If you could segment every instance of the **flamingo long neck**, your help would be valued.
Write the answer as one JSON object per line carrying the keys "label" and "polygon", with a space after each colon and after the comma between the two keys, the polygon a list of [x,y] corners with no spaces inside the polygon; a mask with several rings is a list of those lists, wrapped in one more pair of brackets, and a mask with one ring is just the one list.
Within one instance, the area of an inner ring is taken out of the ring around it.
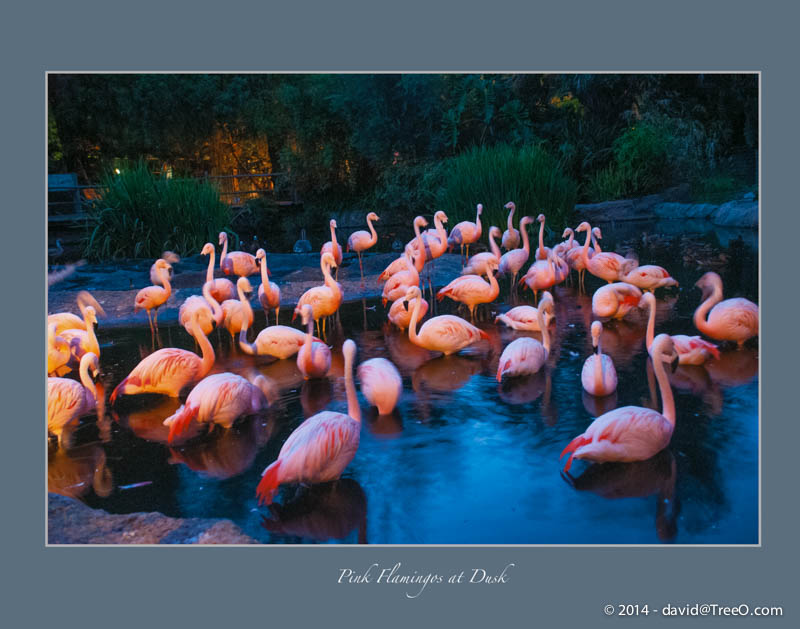
{"label": "flamingo long neck", "polygon": [[482,233],[482,225],[480,219],[482,209],[477,211],[475,225],[476,223],[476,238],[478,239],[481,237]]}
{"label": "flamingo long neck", "polygon": [[516,207],[512,206],[509,213],[507,223],[508,231],[513,233],[514,228],[513,225],[513,218],[515,211]]}
{"label": "flamingo long neck", "polygon": [[344,368],[345,378],[345,384],[348,406],[348,415],[353,419],[360,423],[362,419],[360,405],[359,407],[353,376],[353,357],[349,351],[345,355],[345,364]]}
{"label": "flamingo long neck", "polygon": [[265,254],[261,259],[261,264],[260,266],[262,283],[264,287],[264,291],[268,292],[267,290],[269,286],[268,271],[266,258]]}
{"label": "flamingo long neck", "polygon": [[368,227],[371,235],[369,242],[369,247],[374,246],[377,242],[378,236],[377,238],[377,233],[372,223],[372,219],[368,217],[367,220]]}
{"label": "flamingo long neck", "polygon": [[338,242],[336,238],[336,232],[335,228],[333,224],[330,225],[331,234],[332,252],[336,259],[338,252]]}
{"label": "flamingo long neck", "polygon": [[595,359],[595,379],[596,383],[601,389],[604,387],[603,376],[603,370],[602,349],[601,344],[602,333],[598,336],[597,345],[597,353]]}
{"label": "flamingo long neck", "polygon": [[308,314],[308,319],[306,325],[306,335],[304,344],[306,349],[308,350],[308,355],[310,361],[311,358],[311,353],[313,341],[313,330],[314,320],[312,314]]}
{"label": "flamingo long neck", "polygon": [[586,231],[587,231],[586,239],[584,245],[582,249],[582,259],[585,266],[588,266],[589,257],[588,254],[589,245],[592,238],[591,226],[588,226]]}
{"label": "flamingo long neck", "polygon": [[495,275],[496,270],[493,268],[487,268],[489,282],[491,289],[491,294],[494,296],[493,299],[499,295],[499,285]]}
{"label": "flamingo long neck", "polygon": [[654,339],[655,310],[655,300],[648,297],[645,297],[649,308],[648,321],[646,335],[646,349],[649,351]]}
{"label": "flamingo long neck", "polygon": [[419,314],[421,307],[421,300],[420,296],[415,296],[413,309],[411,319],[409,326],[409,340],[416,345],[422,346],[417,333],[417,325]]}
{"label": "flamingo long neck", "polygon": [[707,322],[707,315],[713,306],[722,300],[722,288],[718,285],[714,285],[711,295],[698,307],[693,316],[694,323],[699,331],[710,336],[711,329]]}
{"label": "flamingo long neck", "polygon": [[191,319],[187,325],[188,330],[198,343],[201,349],[202,357],[202,363],[200,373],[197,374],[197,378],[201,378],[208,374],[214,363],[215,359],[215,354],[212,345],[195,320]]}
{"label": "flamingo long neck", "polygon": [[224,313],[218,301],[213,296],[211,292],[211,288],[213,284],[213,279],[204,283],[202,290],[203,296],[208,303],[212,311],[212,315],[217,326],[221,324],[224,317]]}
{"label": "flamingo long neck", "polygon": [[324,277],[324,284],[330,288],[334,289],[338,289],[337,284],[330,272],[330,267],[329,263],[323,262],[322,266],[322,270]]}
{"label": "flamingo long neck", "polygon": [[442,221],[437,217],[435,215],[434,220],[437,236],[440,241],[440,245],[442,245],[442,249],[446,248],[447,244],[447,232],[443,225]]}
{"label": "flamingo long neck", "polygon": [[[499,247],[494,239],[494,235],[490,229],[489,238],[489,242],[491,251],[495,258],[499,261],[502,255]],[[510,224],[510,219],[509,222]]]}
{"label": "flamingo long neck", "polygon": [[252,308],[248,300],[242,287],[237,284],[237,290],[239,298],[244,315],[244,321],[247,322],[251,321],[253,317],[253,313]]}
{"label": "flamingo long neck", "polygon": [[569,234],[569,239],[567,243],[567,249],[571,249],[573,247],[574,241],[574,232],[571,228],[567,228],[567,230]]}
{"label": "flamingo long neck", "polygon": [[540,224],[539,237],[538,235],[539,243],[539,258],[543,260],[546,256],[545,252],[544,254],[543,236],[545,221],[546,220],[542,220]]}
{"label": "flamingo long neck", "polygon": [[165,269],[160,269],[160,277],[162,281],[163,287],[166,292],[168,299],[171,294],[171,285],[169,279],[169,272]]}
{"label": "flamingo long neck", "polygon": [[85,317],[85,322],[88,342],[87,344],[89,348],[93,348],[90,350],[99,354],[99,343],[96,336],[94,328],[94,323],[86,318]]}
{"label": "flamingo long neck", "polygon": [[222,265],[227,255],[228,247],[228,241],[227,234],[224,234],[223,243],[223,247],[220,258],[220,268],[222,268]]}
{"label": "flamingo long neck", "polygon": [[421,235],[420,229],[421,225],[417,220],[423,217],[417,217],[414,222],[413,226],[416,237],[417,249],[417,256],[415,260],[415,269],[420,273],[424,267],[426,257],[424,240]]}
{"label": "flamingo long neck", "polygon": [[81,361],[79,370],[81,383],[87,391],[88,390],[94,400],[97,401],[97,390],[94,382],[89,374],[89,366],[91,361],[85,354],[83,359]]}
{"label": "flamingo long neck", "polygon": [[595,253],[602,253],[602,249],[598,239],[596,237],[594,233],[592,231],[592,243]]}
{"label": "flamingo long neck", "polygon": [[521,230],[522,234],[523,244],[523,248],[526,254],[526,260],[530,255],[530,244],[527,226],[529,223],[524,218],[520,223]]}
{"label": "flamingo long neck", "polygon": [[214,277],[215,249],[210,253],[209,262],[206,277],[206,282],[210,282],[213,281]]}
{"label": "flamingo long neck", "polygon": [[543,339],[543,345],[545,352],[545,357],[548,358],[550,351],[550,336],[545,322],[543,313],[545,304],[546,304],[550,301],[544,298],[540,303],[537,309],[537,318]]}
{"label": "flamingo long neck", "polygon": [[668,376],[664,367],[664,363],[658,354],[653,360],[653,364],[662,400],[662,414],[672,426],[674,429],[676,418],[674,400]]}
{"label": "flamingo long neck", "polygon": [[245,321],[240,330],[239,337],[239,345],[243,352],[249,355],[256,355],[255,346],[247,341],[247,334],[248,330],[247,321]]}

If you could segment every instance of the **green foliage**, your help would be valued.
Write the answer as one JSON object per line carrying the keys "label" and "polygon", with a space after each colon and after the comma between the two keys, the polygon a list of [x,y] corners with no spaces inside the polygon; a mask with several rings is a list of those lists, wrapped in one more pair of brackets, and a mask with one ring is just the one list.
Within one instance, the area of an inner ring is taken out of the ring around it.
{"label": "green foliage", "polygon": [[693,201],[699,203],[723,203],[735,198],[738,194],[750,191],[756,192],[756,188],[746,186],[739,180],[732,175],[716,173],[706,176],[696,177],[691,184],[691,193]]}
{"label": "green foliage", "polygon": [[[144,162],[139,162],[129,169],[123,169],[119,175],[109,171],[103,178],[101,195],[89,210],[89,233],[85,242],[84,255],[90,259],[109,259],[125,257],[142,258],[158,258],[164,250],[171,250],[183,256],[197,254],[206,242],[216,242],[220,231],[229,230],[229,210],[220,200],[217,189],[212,185],[194,180],[162,178],[152,175]],[[238,242],[238,236],[231,232],[232,240]]]}
{"label": "green foliage", "polygon": [[495,225],[505,230],[508,211],[503,208],[508,201],[513,201],[518,208],[517,216],[545,214],[552,225],[562,225],[574,206],[576,198],[576,183],[563,172],[558,161],[540,145],[531,145],[520,148],[507,145],[475,148],[445,161],[429,175],[425,185],[432,189],[432,210],[444,210],[451,226],[462,220],[474,220],[476,204],[481,203],[484,207],[482,221],[486,226]]}

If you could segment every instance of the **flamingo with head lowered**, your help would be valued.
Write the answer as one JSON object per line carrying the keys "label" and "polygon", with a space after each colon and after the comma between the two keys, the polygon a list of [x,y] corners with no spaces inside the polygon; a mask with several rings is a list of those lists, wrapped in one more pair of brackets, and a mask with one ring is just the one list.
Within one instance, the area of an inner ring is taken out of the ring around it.
{"label": "flamingo with head lowered", "polygon": [[460,245],[462,260],[464,259],[464,245],[466,245],[466,258],[469,258],[469,245],[478,241],[482,234],[482,227],[480,219],[483,209],[482,204],[478,204],[476,218],[475,222],[463,221],[455,225],[451,231],[447,243],[451,250],[456,244]]}
{"label": "flamingo with head lowered", "polygon": [[240,277],[245,277],[257,273],[259,268],[255,258],[252,254],[241,251],[236,251],[228,252],[228,236],[226,232],[220,232],[219,237],[219,244],[223,247],[220,259],[220,267],[225,275],[236,275]]}
{"label": "flamingo with head lowered", "polygon": [[490,251],[479,253],[474,255],[467,261],[467,265],[461,270],[461,275],[488,275],[487,264],[491,259],[499,262],[502,256],[500,249],[494,239],[500,237],[501,233],[497,226],[490,227],[488,238],[490,246]]}
{"label": "flamingo with head lowered", "polygon": [[[408,269],[405,253],[390,263],[378,277],[378,282],[386,281],[394,274]],[[414,267],[418,273],[422,271],[425,263],[425,255],[420,255],[419,251],[416,239],[408,243],[405,248],[407,249],[411,248],[410,254],[413,260]],[[425,227],[429,224],[423,216],[417,216],[414,220],[413,224],[416,238],[420,238],[420,227]]]}
{"label": "flamingo with head lowered", "polygon": [[[327,253],[322,254],[320,263],[324,278],[324,285],[311,288],[301,296],[293,313],[292,322],[303,310],[303,305],[308,304],[312,305],[313,318],[317,325],[317,330],[319,334],[319,319],[332,315],[338,310],[343,298],[343,292],[341,287],[331,275],[330,269],[335,263],[332,253]],[[324,318],[323,320],[323,333],[324,331]]]}
{"label": "flamingo with head lowered", "polygon": [[212,283],[206,282],[202,288],[203,296],[192,295],[186,299],[180,307],[179,312],[179,323],[185,328],[190,320],[195,317],[204,334],[209,335],[216,326],[221,325],[224,317],[224,313],[220,305],[211,294],[211,289]]}
{"label": "flamingo with head lowered", "polygon": [[740,349],[745,341],[759,334],[759,310],[756,304],[744,298],[733,298],[722,301],[723,293],[723,285],[720,276],[713,272],[707,272],[694,284],[703,291],[703,300],[700,306],[695,311],[693,319],[695,325],[700,332],[716,340],[723,341],[729,340],[737,343]]}
{"label": "flamingo with head lowered", "polygon": [[512,274],[511,287],[512,291],[516,284],[517,275],[528,259],[530,255],[530,245],[527,227],[534,219],[529,216],[524,216],[520,222],[520,228],[522,235],[523,247],[511,250],[502,255],[499,261],[498,269],[501,275]]}
{"label": "flamingo with head lowered", "polygon": [[313,310],[311,304],[304,304],[302,312],[302,323],[307,326],[307,331],[304,343],[301,347],[297,355],[297,364],[298,368],[303,375],[305,379],[316,378],[322,378],[326,376],[330,370],[331,364],[331,354],[330,349],[325,343],[314,340],[312,332],[313,328]]}
{"label": "flamingo with head lowered", "polygon": [[[690,365],[701,365],[712,359],[719,360],[720,354],[716,345],[704,340],[699,336],[671,335],[676,350],[679,356],[679,364]],[[656,300],[653,293],[648,292],[643,294],[639,306],[648,308],[649,313],[646,337],[646,347],[649,351],[654,339]]]}
{"label": "flamingo with head lowered", "polygon": [[508,251],[518,248],[520,243],[520,234],[518,230],[513,227],[513,217],[516,207],[513,202],[509,202],[503,207],[510,210],[509,213],[507,223],[507,230],[503,232],[501,241],[502,247]]}
{"label": "flamingo with head lowered", "polygon": [[355,342],[348,339],[343,345],[345,363],[344,370],[348,409],[347,414],[328,411],[323,411],[309,418],[293,431],[282,447],[276,461],[265,469],[256,491],[260,504],[270,504],[280,484],[295,483],[317,484],[338,479],[355,456],[360,441],[361,415],[353,378],[353,364],[356,352]]}
{"label": "flamingo with head lowered", "polygon": [[62,435],[65,428],[98,408],[98,393],[94,382],[89,374],[90,369],[97,378],[99,366],[98,356],[91,352],[87,352],[80,360],[80,382],[68,378],[52,377],[48,378],[47,408],[48,432],[57,436],[59,445],[63,445]]}
{"label": "flamingo with head lowered", "polygon": [[595,419],[585,432],[572,440],[561,453],[561,457],[570,453],[563,472],[568,472],[574,458],[591,460],[597,462],[622,461],[622,462],[647,460],[662,450],[669,444],[675,427],[676,415],[673,395],[663,362],[671,362],[673,369],[677,367],[679,358],[669,335],[661,334],[653,342],[650,351],[662,399],[662,413],[644,407],[626,406],[610,411]]}
{"label": "flamingo with head lowered", "polygon": [[622,282],[615,282],[601,287],[596,290],[592,298],[592,313],[597,317],[607,317],[621,319],[625,317],[631,309],[638,307],[642,294],[641,290],[635,286]]}
{"label": "flamingo with head lowered", "polygon": [[616,370],[611,357],[602,353],[601,338],[603,331],[603,324],[599,321],[594,321],[591,326],[592,344],[594,353],[585,360],[581,374],[581,380],[584,390],[593,395],[602,397],[611,394],[616,391],[618,380]]}
{"label": "flamingo with head lowered", "polygon": [[369,232],[362,230],[354,232],[348,239],[347,246],[347,251],[354,251],[358,254],[362,283],[363,281],[363,269],[361,253],[375,245],[377,242],[377,234],[372,222],[380,220],[378,216],[375,212],[368,212],[366,219],[368,226]]}
{"label": "flamingo with head lowered", "polygon": [[551,346],[549,332],[544,320],[544,313],[549,311],[551,315],[554,308],[552,298],[549,292],[546,292],[537,309],[537,318],[543,340],[540,344],[538,340],[528,337],[518,338],[510,343],[504,350],[499,360],[496,378],[500,383],[504,376],[521,376],[537,373],[545,363],[550,353]]}
{"label": "flamingo with head lowered", "polygon": [[402,392],[402,379],[396,367],[389,361],[383,358],[375,358],[362,362],[359,366],[357,371],[361,386],[361,390],[368,402],[372,405],[377,407],[380,415],[389,415],[394,409]]}

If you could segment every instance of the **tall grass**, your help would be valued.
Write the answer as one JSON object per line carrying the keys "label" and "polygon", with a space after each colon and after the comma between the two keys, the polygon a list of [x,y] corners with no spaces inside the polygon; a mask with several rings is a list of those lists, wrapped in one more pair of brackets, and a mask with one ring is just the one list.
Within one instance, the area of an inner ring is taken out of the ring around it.
{"label": "tall grass", "polygon": [[[197,254],[205,242],[216,242],[219,231],[229,231],[229,209],[220,199],[217,189],[212,184],[188,179],[169,179],[152,175],[144,162],[140,163],[118,174],[110,172],[103,177],[101,195],[89,210],[89,231],[85,242],[84,255],[91,260],[122,258],[152,258],[160,256],[163,251],[172,250],[183,256]],[[231,232],[233,241],[239,238]]]}
{"label": "tall grass", "polygon": [[450,227],[463,220],[475,220],[476,206],[479,202],[484,208],[481,220],[486,227],[483,232],[488,233],[488,226],[495,225],[505,230],[508,212],[503,205],[512,200],[516,205],[515,225],[523,215],[545,214],[550,225],[559,228],[566,223],[566,219],[573,210],[576,198],[577,184],[565,174],[560,164],[543,147],[535,145],[520,148],[507,145],[498,145],[493,147],[479,147],[449,159],[428,175],[425,185],[431,187],[434,210],[443,210],[447,214]]}

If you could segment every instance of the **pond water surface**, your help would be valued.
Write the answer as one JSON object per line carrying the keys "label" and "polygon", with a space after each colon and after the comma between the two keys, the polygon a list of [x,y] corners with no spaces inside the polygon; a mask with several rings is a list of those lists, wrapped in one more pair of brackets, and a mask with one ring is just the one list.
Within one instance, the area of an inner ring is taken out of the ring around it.
{"label": "pond water surface", "polygon": [[[721,360],[704,367],[680,367],[672,377],[678,421],[670,446],[653,459],[639,463],[595,465],[576,460],[568,477],[561,475],[560,451],[600,413],[625,404],[662,408],[643,344],[646,320],[643,314],[607,325],[602,347],[614,360],[620,384],[612,399],[598,401],[583,392],[579,378],[583,362],[590,354],[591,292],[603,283],[587,275],[588,296],[564,284],[553,291],[556,307],[553,347],[545,369],[535,376],[496,383],[497,362],[505,345],[524,334],[493,324],[485,312],[480,325],[491,337],[459,355],[442,358],[412,345],[404,334],[388,326],[382,305],[370,300],[342,305],[340,320],[327,340],[335,347],[332,373],[324,380],[304,382],[293,359],[252,358],[232,349],[228,333],[210,336],[218,355],[213,371],[260,372],[277,383],[281,397],[260,416],[242,420],[232,429],[199,434],[179,447],[168,448],[162,422],[181,402],[154,395],[123,398],[100,426],[89,420],[76,431],[70,451],[50,450],[49,490],[79,497],[89,505],[115,513],[158,511],[168,516],[230,518],[250,536],[265,543],[363,542],[389,544],[692,543],[758,543],[758,344],[753,340],[742,350],[725,347]],[[364,425],[358,452],[339,482],[307,488],[282,487],[272,508],[258,507],[255,492],[262,470],[274,460],[287,436],[306,418],[324,409],[346,412],[341,343],[351,337],[358,346],[357,363],[379,355],[392,361],[403,375],[404,393],[393,415],[379,417],[359,393]],[[693,284],[702,273],[675,244],[660,250],[645,243],[635,245],[642,261],[666,266],[681,284],[680,290],[658,292],[656,332],[697,334],[690,317],[701,299]],[[101,371],[107,394],[153,347],[148,328],[104,329],[100,323]],[[757,261],[753,250],[735,242],[723,250],[730,258],[719,271],[725,284],[725,297],[742,296],[758,302]],[[193,340],[181,327],[160,327],[160,345],[193,349]],[[455,312],[455,304],[445,299],[435,313]],[[509,303],[495,302],[492,312],[507,311]],[[263,313],[256,312],[256,330],[264,326]]]}

